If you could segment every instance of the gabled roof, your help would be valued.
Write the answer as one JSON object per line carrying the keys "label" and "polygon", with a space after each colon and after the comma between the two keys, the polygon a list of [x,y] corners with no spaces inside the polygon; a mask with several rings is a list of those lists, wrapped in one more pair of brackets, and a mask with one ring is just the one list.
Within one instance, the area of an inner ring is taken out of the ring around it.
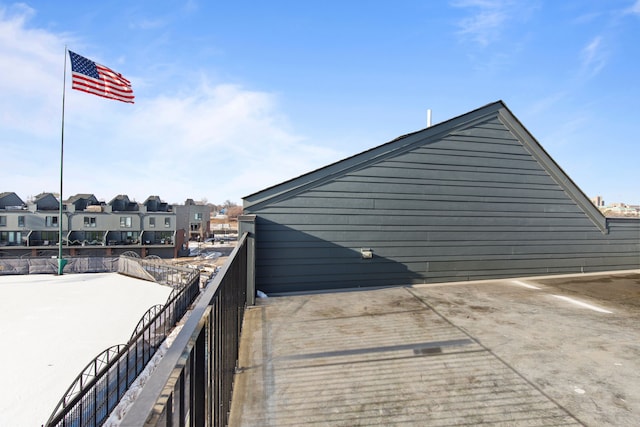
{"label": "gabled roof", "polygon": [[34,197],[34,202],[37,201],[47,198],[51,198],[52,197],[57,200],[57,199],[53,193],[49,193],[43,192],[45,193],[41,193],[35,196]]}
{"label": "gabled roof", "polygon": [[161,200],[160,196],[149,196],[142,204],[147,207],[148,211],[162,212],[166,212],[171,210],[169,205]]}
{"label": "gabled roof", "polygon": [[66,202],[69,203],[73,203],[79,200],[91,200],[95,199],[97,202],[97,200],[93,194],[85,193],[83,194],[77,194],[68,198]]}
{"label": "gabled roof", "polygon": [[25,205],[21,198],[15,193],[9,192],[0,193],[0,209],[22,209]]}
{"label": "gabled roof", "polygon": [[76,211],[82,211],[86,210],[88,206],[92,206],[99,205],[97,198],[92,194],[84,193],[86,194],[77,194],[73,196],[69,197],[65,203],[71,205],[75,206]]}
{"label": "gabled roof", "polygon": [[24,206],[25,204],[15,192],[2,192],[0,195],[0,207],[7,207],[12,206],[10,207]]}
{"label": "gabled roof", "polygon": [[145,205],[150,202],[155,202],[160,203],[162,202],[160,196],[154,195],[150,196],[142,203]]}
{"label": "gabled roof", "polygon": [[439,141],[451,132],[459,132],[472,127],[490,118],[497,117],[529,151],[532,155],[584,212],[604,233],[607,229],[606,219],[590,200],[549,155],[507,107],[504,102],[500,100],[438,124],[397,138],[389,142],[287,181],[247,196],[243,198],[245,208],[255,208],[272,203],[289,199],[307,190],[336,179],[350,172],[361,169],[385,159],[396,156],[420,146]]}
{"label": "gabled roof", "polygon": [[40,193],[34,197],[33,204],[36,205],[38,210],[55,210],[59,208],[60,203],[57,197],[52,193]]}
{"label": "gabled roof", "polygon": [[139,206],[137,202],[132,202],[127,195],[120,194],[113,198],[108,204],[112,206],[115,211],[135,211],[139,210]]}
{"label": "gabled roof", "polygon": [[129,198],[127,195],[121,194],[116,196],[108,203],[110,204],[114,203],[118,201],[123,201],[128,203],[130,199]]}

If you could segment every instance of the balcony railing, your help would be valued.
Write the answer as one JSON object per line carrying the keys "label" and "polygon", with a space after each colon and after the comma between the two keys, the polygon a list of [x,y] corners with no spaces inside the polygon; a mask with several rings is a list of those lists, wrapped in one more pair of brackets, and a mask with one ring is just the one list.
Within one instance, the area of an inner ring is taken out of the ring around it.
{"label": "balcony railing", "polygon": [[[196,269],[187,274],[180,268],[160,265],[142,260],[132,261],[141,264],[142,268],[156,271],[161,268],[168,270],[174,270],[174,274],[183,280],[180,284],[174,283],[174,289],[164,306],[153,306],[142,318],[133,333],[128,343],[110,347],[99,355],[86,366],[73,382],[57,405],[45,426],[50,427],[94,427],[101,426],[126,392],[151,359],[171,330],[183,316],[199,292],[199,273]],[[128,257],[122,257],[121,261],[126,262]]]}
{"label": "balcony railing", "polygon": [[252,245],[246,232],[240,240],[225,265],[201,296],[181,331],[124,417],[121,424],[127,426],[223,426],[227,424],[231,398],[233,378],[237,361],[242,321],[247,300],[248,266]]}

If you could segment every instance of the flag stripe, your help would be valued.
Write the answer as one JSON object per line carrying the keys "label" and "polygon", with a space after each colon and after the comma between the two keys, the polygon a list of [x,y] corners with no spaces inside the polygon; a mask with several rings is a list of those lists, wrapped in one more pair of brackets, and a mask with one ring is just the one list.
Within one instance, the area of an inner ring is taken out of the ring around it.
{"label": "flag stripe", "polygon": [[74,88],[73,89],[96,95],[107,98],[129,103],[133,103],[134,96],[123,96],[113,92],[105,91],[104,88],[98,88],[90,86],[82,85],[75,85],[71,87]]}
{"label": "flag stripe", "polygon": [[93,87],[97,89],[101,88],[105,91],[118,93],[124,96],[133,97],[133,94],[131,90],[124,90],[120,87],[109,84],[105,84],[95,81],[91,79],[87,79],[82,76],[76,78],[73,82],[74,85],[83,86]]}
{"label": "flag stripe", "polygon": [[118,99],[122,98],[123,101],[132,101],[134,98],[132,90],[123,90],[122,87],[104,83],[95,79],[89,78],[81,74],[77,75],[73,72],[72,87],[74,89],[81,90],[98,95],[103,95],[106,97],[114,99]]}
{"label": "flag stripe", "polygon": [[69,51],[72,68],[72,89],[74,89],[106,98],[120,101],[128,103],[134,103],[134,97],[130,81],[118,73],[105,66],[96,63],[73,52]]}
{"label": "flag stripe", "polygon": [[113,81],[119,84],[122,84],[127,86],[131,86],[130,81],[125,78],[120,74],[116,73],[112,70],[99,64],[96,64],[96,67],[99,73],[100,74],[104,74],[106,78],[108,78]]}
{"label": "flag stripe", "polygon": [[134,103],[133,96],[127,97],[120,96],[116,94],[104,91],[104,89],[99,89],[93,88],[89,86],[80,86],[76,85],[71,88],[81,91],[106,98],[121,101],[127,103]]}

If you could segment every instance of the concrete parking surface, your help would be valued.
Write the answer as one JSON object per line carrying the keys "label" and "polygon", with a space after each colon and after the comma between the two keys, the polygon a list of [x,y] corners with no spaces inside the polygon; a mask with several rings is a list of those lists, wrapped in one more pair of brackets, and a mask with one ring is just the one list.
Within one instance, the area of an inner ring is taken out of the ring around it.
{"label": "concrete parking surface", "polygon": [[308,425],[331,426],[399,425],[450,426],[500,425],[507,426],[591,426],[640,426],[640,270],[627,272],[437,284],[358,291],[284,296],[259,300],[256,306],[247,309],[229,426],[291,426]]}

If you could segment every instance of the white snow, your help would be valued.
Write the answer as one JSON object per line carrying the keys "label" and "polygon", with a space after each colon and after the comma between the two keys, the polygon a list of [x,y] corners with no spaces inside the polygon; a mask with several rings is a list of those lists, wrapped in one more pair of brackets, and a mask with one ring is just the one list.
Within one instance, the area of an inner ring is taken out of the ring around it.
{"label": "white snow", "polygon": [[79,373],[95,357],[110,346],[127,342],[140,319],[149,308],[156,304],[164,304],[172,289],[158,284],[113,273],[88,274],[0,276],[0,339],[2,343],[0,354],[0,426],[39,426],[45,423],[58,402]]}

